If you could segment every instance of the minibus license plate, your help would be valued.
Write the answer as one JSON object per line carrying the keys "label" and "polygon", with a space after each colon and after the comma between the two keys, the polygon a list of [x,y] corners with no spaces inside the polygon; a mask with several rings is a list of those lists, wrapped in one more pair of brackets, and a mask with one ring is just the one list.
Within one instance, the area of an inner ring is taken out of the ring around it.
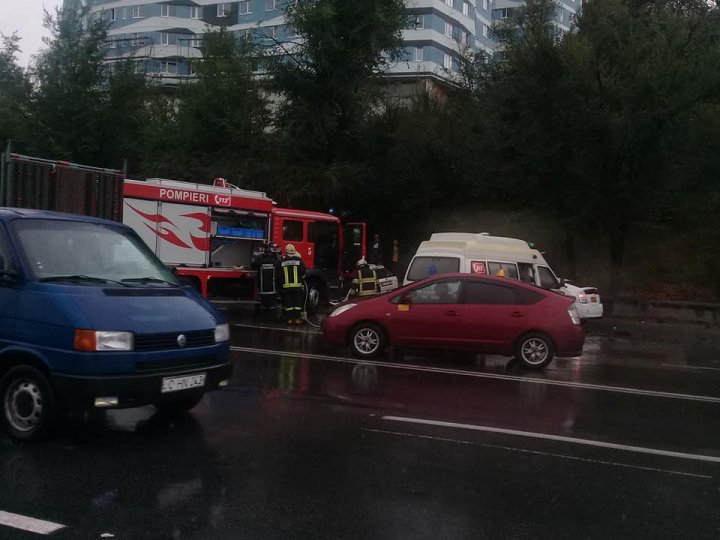
{"label": "minibus license plate", "polygon": [[201,387],[205,385],[206,377],[205,373],[188,376],[165,378],[162,381],[161,393],[175,392],[197,387]]}

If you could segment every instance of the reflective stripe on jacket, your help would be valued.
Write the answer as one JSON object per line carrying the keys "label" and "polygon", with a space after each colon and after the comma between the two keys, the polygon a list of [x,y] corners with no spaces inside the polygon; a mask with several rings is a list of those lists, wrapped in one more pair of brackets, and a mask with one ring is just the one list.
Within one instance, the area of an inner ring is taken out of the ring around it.
{"label": "reflective stripe on jacket", "polygon": [[357,292],[357,296],[370,296],[379,294],[380,290],[379,282],[375,270],[371,270],[366,268],[360,268],[357,273],[357,278],[353,279],[353,287]]}
{"label": "reflective stripe on jacket", "polygon": [[281,262],[282,272],[282,280],[283,278],[282,287],[285,288],[297,288],[302,287],[302,280],[304,275],[301,259],[293,257],[285,259]]}

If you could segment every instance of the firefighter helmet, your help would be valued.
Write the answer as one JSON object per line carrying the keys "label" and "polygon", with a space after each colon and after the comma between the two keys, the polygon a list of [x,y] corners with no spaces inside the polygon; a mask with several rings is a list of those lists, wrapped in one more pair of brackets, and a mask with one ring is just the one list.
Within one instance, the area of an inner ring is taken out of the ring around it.
{"label": "firefighter helmet", "polygon": [[285,248],[285,251],[288,256],[293,256],[297,255],[297,252],[293,244],[287,244]]}

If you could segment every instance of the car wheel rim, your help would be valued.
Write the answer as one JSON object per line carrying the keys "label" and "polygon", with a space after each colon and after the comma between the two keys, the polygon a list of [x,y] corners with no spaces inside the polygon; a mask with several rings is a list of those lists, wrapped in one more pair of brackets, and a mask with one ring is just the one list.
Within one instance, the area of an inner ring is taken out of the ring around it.
{"label": "car wheel rim", "polygon": [[7,420],[14,430],[25,432],[30,431],[40,423],[43,411],[43,405],[42,392],[39,386],[32,381],[26,380],[21,380],[14,383],[9,387],[6,393],[4,407]]}
{"label": "car wheel rim", "polygon": [[380,341],[379,335],[374,330],[365,328],[360,330],[355,334],[354,343],[357,350],[363,354],[371,354],[377,351]]}
{"label": "car wheel rim", "polygon": [[541,339],[533,338],[524,342],[521,349],[521,354],[524,361],[529,364],[534,365],[540,364],[547,359],[549,352],[547,344]]}

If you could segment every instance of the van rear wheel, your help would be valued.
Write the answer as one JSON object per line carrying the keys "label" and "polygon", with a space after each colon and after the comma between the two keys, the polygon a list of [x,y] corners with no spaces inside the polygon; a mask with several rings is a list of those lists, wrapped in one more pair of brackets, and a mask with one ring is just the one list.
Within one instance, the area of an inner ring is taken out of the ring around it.
{"label": "van rear wheel", "polygon": [[0,380],[0,398],[2,406],[2,417],[0,423],[9,436],[16,440],[30,442],[42,438],[55,417],[56,409],[55,397],[47,377],[40,371],[34,367],[21,365],[13,368]]}

